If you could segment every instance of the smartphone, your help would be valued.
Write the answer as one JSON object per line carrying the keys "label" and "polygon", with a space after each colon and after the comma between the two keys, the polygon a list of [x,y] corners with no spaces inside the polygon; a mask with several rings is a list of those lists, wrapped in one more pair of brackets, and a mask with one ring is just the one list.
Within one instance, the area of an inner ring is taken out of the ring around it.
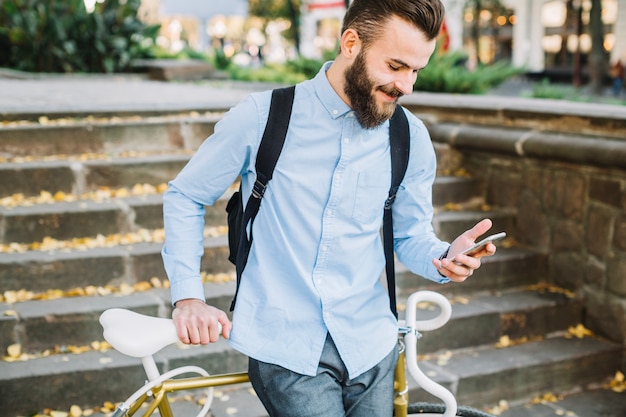
{"label": "smartphone", "polygon": [[[462,254],[470,256],[475,254],[481,251],[488,243],[492,243],[502,239],[506,236],[506,232],[501,232],[496,234],[491,235],[481,240],[463,251]],[[454,257],[453,260],[454,262]]]}

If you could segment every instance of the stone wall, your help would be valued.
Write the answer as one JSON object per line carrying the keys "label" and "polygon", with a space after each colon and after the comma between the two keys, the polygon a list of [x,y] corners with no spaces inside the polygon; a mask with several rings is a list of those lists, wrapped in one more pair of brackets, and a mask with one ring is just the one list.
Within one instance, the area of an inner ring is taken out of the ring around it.
{"label": "stone wall", "polygon": [[517,209],[516,230],[511,233],[520,244],[549,254],[549,270],[543,280],[574,291],[586,301],[586,326],[595,332],[626,344],[626,107],[546,100],[423,94],[416,94],[402,102],[426,122],[437,147],[449,147],[454,157],[448,159],[457,160],[473,175],[483,179],[485,186],[485,199],[488,204]]}

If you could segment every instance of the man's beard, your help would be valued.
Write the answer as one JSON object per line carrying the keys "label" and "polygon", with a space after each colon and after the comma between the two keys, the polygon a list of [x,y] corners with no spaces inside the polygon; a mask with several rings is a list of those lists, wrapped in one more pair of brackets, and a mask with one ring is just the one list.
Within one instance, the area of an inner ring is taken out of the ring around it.
{"label": "man's beard", "polygon": [[355,113],[357,119],[362,126],[367,129],[375,128],[387,120],[391,118],[395,110],[397,102],[386,102],[378,105],[374,96],[374,90],[380,90],[389,96],[399,98],[403,94],[394,87],[389,85],[385,85],[374,87],[374,82],[370,77],[366,67],[365,58],[365,53],[361,50],[353,63],[345,72],[345,84],[344,91],[350,101],[351,108]]}

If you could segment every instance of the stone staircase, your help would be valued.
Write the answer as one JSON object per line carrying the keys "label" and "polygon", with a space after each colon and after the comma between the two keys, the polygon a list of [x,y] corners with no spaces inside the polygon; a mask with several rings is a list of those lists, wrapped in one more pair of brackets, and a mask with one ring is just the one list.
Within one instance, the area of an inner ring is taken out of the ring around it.
{"label": "stone staircase", "polygon": [[[44,409],[68,410],[72,404],[85,409],[124,399],[145,381],[140,361],[101,347],[102,330],[97,318],[107,308],[122,307],[161,317],[170,317],[169,292],[160,257],[162,240],[161,195],[164,183],[175,176],[202,140],[211,133],[219,115],[194,113],[134,118],[77,119],[56,123],[13,123],[0,128],[0,203],[0,345],[4,358],[0,363],[0,409],[5,417],[27,416]],[[432,196],[437,209],[434,225],[441,238],[451,240],[484,216],[494,219],[494,231],[506,230],[511,236],[471,279],[464,283],[441,286],[415,276],[399,265],[397,278],[400,304],[412,290],[429,289],[446,294],[453,303],[453,318],[444,328],[425,334],[418,347],[425,373],[452,390],[460,404],[489,408],[504,400],[512,404],[549,392],[565,392],[612,377],[622,364],[621,346],[593,336],[579,338],[581,331],[567,332],[582,322],[584,306],[581,300],[564,290],[541,284],[548,267],[547,255],[515,245],[516,212],[486,205],[483,184],[467,175],[453,175],[461,166],[443,163]],[[209,303],[227,310],[234,290],[225,234],[225,195],[218,205],[208,209],[204,259],[202,264]],[[164,370],[190,364],[201,366],[211,373],[245,370],[247,359],[222,341],[207,347],[169,346],[156,356]],[[409,393],[412,401],[432,399],[414,385]],[[441,161],[448,161],[445,146],[436,147]],[[434,312],[425,307],[419,314],[426,317]]]}

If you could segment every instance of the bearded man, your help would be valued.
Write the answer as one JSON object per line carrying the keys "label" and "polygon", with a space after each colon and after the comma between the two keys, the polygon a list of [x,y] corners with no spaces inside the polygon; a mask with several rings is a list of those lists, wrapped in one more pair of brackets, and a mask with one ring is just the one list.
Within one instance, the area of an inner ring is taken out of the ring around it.
{"label": "bearded man", "polygon": [[[380,229],[391,180],[389,121],[402,95],[411,94],[418,72],[426,66],[435,48],[436,40],[445,14],[440,0],[354,0],[345,15],[338,56],[324,65],[314,78],[297,85],[285,143],[253,226],[254,239],[239,288],[231,323],[226,313],[206,304],[199,268],[202,253],[204,206],[213,204],[237,178],[241,177],[243,201],[247,201],[256,180],[255,159],[269,114],[271,91],[255,93],[229,111],[175,179],[164,196],[165,243],[162,253],[171,286],[173,316],[181,342],[203,345],[217,340],[220,332],[235,349],[249,356],[249,374],[254,388],[270,416],[392,416],[393,382],[397,354],[397,320],[389,307],[389,295],[379,279],[385,264]],[[440,283],[465,280],[481,264],[480,258],[496,252],[493,244],[471,257],[460,253],[492,226],[487,218],[449,244],[436,237],[433,230],[432,186],[436,175],[436,156],[424,123],[403,108],[409,122],[410,148],[408,167],[393,204],[394,249],[399,260],[416,274]]]}

